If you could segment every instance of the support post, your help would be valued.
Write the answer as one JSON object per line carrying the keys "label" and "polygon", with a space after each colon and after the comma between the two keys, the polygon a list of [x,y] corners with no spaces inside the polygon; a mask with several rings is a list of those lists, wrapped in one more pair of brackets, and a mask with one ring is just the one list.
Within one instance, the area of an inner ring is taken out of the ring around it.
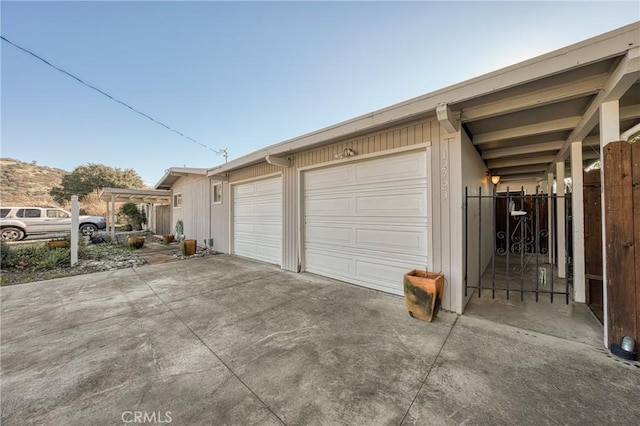
{"label": "support post", "polygon": [[71,266],[75,266],[78,262],[79,223],[79,209],[78,196],[74,194],[71,198],[71,233],[70,238],[71,262]]}
{"label": "support post", "polygon": [[556,249],[557,253],[557,269],[559,278],[566,278],[566,256],[565,243],[566,239],[565,232],[565,209],[564,198],[562,198],[565,194],[564,188],[565,170],[565,162],[556,162],[556,217],[557,233],[556,237],[557,245]]}
{"label": "support post", "polygon": [[573,252],[573,267],[574,301],[581,303],[586,303],[585,254],[584,215],[583,170],[582,145],[581,141],[571,143],[572,206]]}
{"label": "support post", "polygon": [[115,195],[111,193],[111,239],[112,243],[116,243],[115,234]]}
{"label": "support post", "polygon": [[553,224],[554,224],[553,218],[554,213],[553,204],[553,187],[554,177],[553,173],[547,173],[547,180],[548,196],[547,200],[548,212],[547,219],[548,217],[548,248],[549,264],[553,266],[555,255],[555,251],[554,246],[555,240],[555,236]]}
{"label": "support post", "polygon": [[[620,136],[619,117],[619,101],[616,100],[600,104],[599,117],[600,147],[600,156],[602,163],[604,160],[604,148],[609,143],[618,140]],[[601,173],[601,181],[602,193],[601,203],[602,209],[602,253],[603,263],[602,267],[603,287],[603,303],[604,325],[604,346],[609,348],[609,323],[607,281],[608,281],[607,264],[606,260],[607,256],[606,213],[605,180],[605,170],[603,166]]]}

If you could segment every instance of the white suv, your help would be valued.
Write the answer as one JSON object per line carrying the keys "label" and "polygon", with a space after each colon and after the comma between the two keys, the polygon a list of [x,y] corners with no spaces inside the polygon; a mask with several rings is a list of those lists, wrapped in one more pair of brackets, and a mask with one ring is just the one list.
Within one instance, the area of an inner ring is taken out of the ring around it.
{"label": "white suv", "polygon": [[[2,241],[17,241],[23,239],[29,235],[62,232],[70,232],[71,226],[71,214],[63,209],[54,207],[2,207],[0,210],[0,233]],[[79,222],[80,224],[79,229],[83,236],[91,236],[96,230],[102,230],[106,228],[106,222],[104,217],[98,216],[79,216]]]}

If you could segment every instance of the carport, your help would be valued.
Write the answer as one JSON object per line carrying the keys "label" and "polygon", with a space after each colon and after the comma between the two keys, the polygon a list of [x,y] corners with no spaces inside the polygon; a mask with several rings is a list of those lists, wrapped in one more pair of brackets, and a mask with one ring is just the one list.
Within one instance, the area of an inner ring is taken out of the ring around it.
{"label": "carport", "polygon": [[156,214],[155,209],[159,206],[169,205],[171,198],[171,190],[141,189],[111,188],[103,188],[99,195],[99,199],[106,202],[107,210],[107,227],[110,227],[111,237],[115,240],[116,207],[115,202],[131,202],[141,204],[145,204],[145,212],[148,219],[147,228],[152,230],[158,234]]}

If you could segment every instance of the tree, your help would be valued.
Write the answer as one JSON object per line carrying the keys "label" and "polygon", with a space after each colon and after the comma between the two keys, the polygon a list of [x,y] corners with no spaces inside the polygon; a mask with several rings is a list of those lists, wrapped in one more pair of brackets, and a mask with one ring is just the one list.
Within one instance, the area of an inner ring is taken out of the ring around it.
{"label": "tree", "polygon": [[110,167],[102,164],[94,163],[88,163],[77,167],[73,171],[62,178],[61,186],[52,188],[50,194],[56,202],[63,204],[69,201],[72,195],[77,195],[81,200],[88,194],[94,191],[98,192],[103,188],[109,187],[135,189],[144,187],[143,181],[134,169],[123,169]]}

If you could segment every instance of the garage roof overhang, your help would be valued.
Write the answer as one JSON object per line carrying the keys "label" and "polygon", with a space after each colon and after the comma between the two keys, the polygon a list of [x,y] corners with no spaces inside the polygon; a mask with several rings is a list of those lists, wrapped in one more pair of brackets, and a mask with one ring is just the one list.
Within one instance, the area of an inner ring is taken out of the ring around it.
{"label": "garage roof overhang", "polygon": [[105,201],[125,202],[142,203],[164,204],[169,203],[171,196],[171,191],[165,190],[135,189],[113,188],[103,188],[99,195],[100,200]]}
{"label": "garage roof overhang", "polygon": [[182,177],[192,175],[201,175],[203,176],[207,174],[207,168],[201,168],[173,167],[166,170],[164,175],[162,177],[154,187],[155,189],[166,190],[170,190],[172,186],[176,181]]}
{"label": "garage roof overhang", "polygon": [[466,132],[491,171],[508,179],[536,179],[554,167],[554,163],[566,159],[572,142],[583,141],[584,159],[591,160],[599,155],[598,112],[601,103],[619,99],[621,133],[640,122],[640,23],[636,22],[621,28],[518,64],[317,131],[260,150],[208,170],[207,175],[225,176],[226,172],[263,162],[269,156],[286,157],[294,153],[399,123],[435,115],[447,131],[454,132],[461,128]]}

